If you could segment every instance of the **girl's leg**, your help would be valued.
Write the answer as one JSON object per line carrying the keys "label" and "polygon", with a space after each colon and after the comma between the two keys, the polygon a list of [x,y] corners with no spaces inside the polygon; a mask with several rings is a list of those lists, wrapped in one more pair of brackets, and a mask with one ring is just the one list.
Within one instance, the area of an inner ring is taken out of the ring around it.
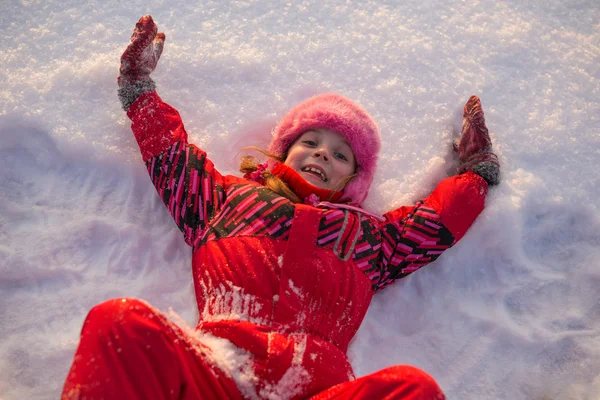
{"label": "girl's leg", "polygon": [[234,381],[205,360],[197,343],[163,315],[143,301],[132,299],[115,299],[102,303],[91,310],[82,328],[81,339],[63,389],[62,399],[206,399],[241,398]]}
{"label": "girl's leg", "polygon": [[442,400],[446,398],[440,388],[432,377],[421,370],[417,368],[409,366],[393,366],[354,380],[337,385],[318,394],[310,398],[310,400],[351,399],[419,400]]}

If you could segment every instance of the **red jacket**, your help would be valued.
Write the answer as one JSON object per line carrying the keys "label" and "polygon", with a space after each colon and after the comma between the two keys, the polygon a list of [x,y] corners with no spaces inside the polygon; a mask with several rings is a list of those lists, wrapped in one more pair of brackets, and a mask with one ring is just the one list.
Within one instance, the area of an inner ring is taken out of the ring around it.
{"label": "red jacket", "polygon": [[155,92],[141,94],[128,110],[132,128],[153,183],[187,242],[193,249],[192,268],[199,314],[198,331],[215,343],[233,343],[242,358],[223,360],[213,354],[214,362],[233,376],[243,393],[282,393],[304,397],[353,378],[353,373],[346,355],[348,344],[358,329],[370,303],[373,293],[433,261],[462,237],[483,208],[487,185],[483,179],[470,172],[443,180],[426,199],[411,207],[402,207],[384,215],[384,221],[354,210],[318,208],[302,204],[294,204],[265,187],[238,177],[221,175],[203,151],[187,142],[187,134],[177,111],[163,102]]}

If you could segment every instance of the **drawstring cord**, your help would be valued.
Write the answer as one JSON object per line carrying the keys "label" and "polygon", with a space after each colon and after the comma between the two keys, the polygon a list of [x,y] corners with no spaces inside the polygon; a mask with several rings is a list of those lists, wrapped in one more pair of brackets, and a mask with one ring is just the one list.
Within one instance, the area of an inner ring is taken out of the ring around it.
{"label": "drawstring cord", "polygon": [[328,208],[337,209],[345,209],[354,211],[363,214],[367,215],[376,219],[381,222],[386,221],[386,219],[382,216],[365,210],[359,207],[348,204],[339,203],[323,202],[319,202],[316,207]]}

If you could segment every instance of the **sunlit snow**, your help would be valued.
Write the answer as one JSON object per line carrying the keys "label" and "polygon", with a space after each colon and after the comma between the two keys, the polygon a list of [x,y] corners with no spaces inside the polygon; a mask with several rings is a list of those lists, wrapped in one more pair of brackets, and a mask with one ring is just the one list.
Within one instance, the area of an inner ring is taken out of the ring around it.
{"label": "sunlit snow", "polygon": [[85,315],[93,305],[114,297],[141,297],[163,312],[171,308],[193,327],[197,316],[191,277],[191,252],[151,185],[116,93],[117,63],[138,17],[150,13],[166,36],[165,51],[153,76],[163,99],[180,111],[192,142],[205,149],[222,173],[236,173],[237,152],[246,145],[267,145],[272,127],[289,107],[311,95],[325,91],[340,92],[364,106],[379,123],[384,143],[379,169],[365,207],[378,213],[422,199],[453,166],[450,144],[460,123],[460,109],[471,94],[480,95],[494,145],[502,164],[502,184],[488,193],[486,209],[461,242],[429,266],[377,295],[348,353],[358,377],[397,363],[415,365],[435,377],[450,399],[599,399],[600,391],[600,7],[598,0],[350,1],[85,1],[3,0],[1,9],[0,74],[0,399],[57,399],[67,374]]}

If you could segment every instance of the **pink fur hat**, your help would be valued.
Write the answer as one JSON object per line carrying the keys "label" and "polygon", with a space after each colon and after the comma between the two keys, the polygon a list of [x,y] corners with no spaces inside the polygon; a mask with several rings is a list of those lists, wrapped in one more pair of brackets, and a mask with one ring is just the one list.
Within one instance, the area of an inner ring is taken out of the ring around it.
{"label": "pink fur hat", "polygon": [[377,125],[371,117],[364,109],[347,98],[333,93],[327,93],[312,97],[302,102],[290,110],[275,129],[272,141],[269,146],[269,151],[278,155],[285,155],[289,148],[300,135],[309,130],[319,128],[325,128],[340,134],[348,141],[352,148],[357,164],[356,175],[343,190],[343,195],[340,201],[349,201],[357,205],[361,204],[367,196],[376,169],[376,165],[380,148],[380,136]]}

